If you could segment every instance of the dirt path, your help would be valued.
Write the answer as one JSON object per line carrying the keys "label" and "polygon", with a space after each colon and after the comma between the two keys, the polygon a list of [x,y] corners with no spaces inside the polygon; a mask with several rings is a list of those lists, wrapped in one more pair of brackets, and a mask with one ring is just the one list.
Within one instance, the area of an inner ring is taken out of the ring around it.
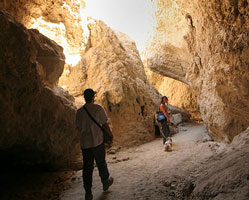
{"label": "dirt path", "polygon": [[[161,137],[149,143],[140,146],[127,149],[112,150],[107,156],[108,166],[110,172],[114,179],[114,183],[111,187],[108,192],[102,192],[102,187],[97,168],[94,169],[93,190],[94,200],[107,200],[111,199],[120,200],[139,199],[143,200],[148,199],[183,199],[190,194],[194,187],[192,183],[196,176],[197,168],[201,167],[207,159],[215,153],[215,147],[212,146],[210,142],[204,142],[208,137],[205,128],[201,125],[186,124],[178,128],[179,132],[172,137],[173,141],[173,152],[164,152]],[[71,188],[65,190],[60,197],[61,200],[84,200],[84,191],[82,185],[81,170],[73,173],[73,179],[74,181]]]}

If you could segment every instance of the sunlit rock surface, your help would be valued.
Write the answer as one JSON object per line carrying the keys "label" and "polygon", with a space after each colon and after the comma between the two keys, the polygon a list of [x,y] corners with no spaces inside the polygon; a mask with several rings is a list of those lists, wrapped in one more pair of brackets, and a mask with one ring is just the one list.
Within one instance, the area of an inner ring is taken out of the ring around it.
{"label": "sunlit rock surface", "polygon": [[177,5],[176,1],[168,0],[159,1],[153,0],[154,8],[154,13],[157,26],[155,28],[154,37],[145,54],[145,62],[148,67],[153,71],[162,75],[176,79],[185,83],[190,83],[185,78],[187,69],[191,63],[191,55],[188,50],[188,46],[183,38],[188,32],[188,26],[186,23],[185,17]]}
{"label": "sunlit rock surface", "polygon": [[[30,167],[36,165],[41,165],[56,168],[63,168],[69,165],[72,158],[78,149],[78,142],[77,135],[74,124],[75,111],[76,109],[73,103],[73,97],[61,88],[55,86],[51,87],[45,86],[43,78],[38,74],[39,68],[43,68],[46,73],[46,77],[50,77],[51,72],[53,77],[46,80],[55,84],[58,74],[62,72],[61,66],[64,61],[64,57],[62,52],[62,48],[55,43],[46,38],[37,31],[29,30],[24,27],[3,11],[0,11],[0,47],[0,110],[1,113],[0,118],[0,154],[2,165],[1,167],[10,166],[14,167],[17,166]],[[47,63],[40,59],[42,55],[47,55]],[[54,73],[57,69],[58,68],[59,73]]]}
{"label": "sunlit rock surface", "polygon": [[143,64],[135,45],[128,37],[121,33],[115,32],[107,26],[101,21],[94,21],[89,25],[90,35],[85,52],[82,55],[82,59],[81,64],[68,70],[67,79],[63,78],[64,76],[60,79],[60,85],[66,85],[67,89],[76,96],[82,96],[83,89],[90,87],[97,91],[96,102],[103,105],[110,119],[110,123],[115,137],[114,144],[124,146],[128,146],[145,142],[151,140],[154,132],[153,119],[153,115],[159,104],[160,100],[160,96],[156,90],[149,84],[143,68]]}
{"label": "sunlit rock surface", "polygon": [[162,1],[154,1],[156,8],[156,17],[158,26],[156,28],[153,46],[146,54],[147,61],[147,66],[153,71],[169,77],[171,77],[191,85],[196,91],[202,117],[209,130],[210,135],[217,140],[230,142],[234,136],[247,128],[249,124],[249,103],[248,99],[249,95],[249,66],[248,62],[249,48],[249,39],[248,35],[249,29],[249,18],[248,14],[249,8],[248,2],[242,0],[236,1],[223,1],[218,3],[215,1],[199,1],[179,0],[175,1],[167,0]]}
{"label": "sunlit rock surface", "polygon": [[28,28],[32,28],[37,29],[44,35],[55,41],[60,45],[64,47],[64,52],[68,55],[77,55],[80,53],[80,49],[84,48],[85,44],[85,38],[84,34],[88,34],[84,32],[82,24],[86,24],[86,22],[82,23],[80,9],[84,8],[85,4],[83,0],[73,0],[75,1],[67,0],[45,0],[47,1],[39,0],[26,0],[12,1],[4,0],[4,2],[0,4],[0,6],[8,11],[18,21]]}

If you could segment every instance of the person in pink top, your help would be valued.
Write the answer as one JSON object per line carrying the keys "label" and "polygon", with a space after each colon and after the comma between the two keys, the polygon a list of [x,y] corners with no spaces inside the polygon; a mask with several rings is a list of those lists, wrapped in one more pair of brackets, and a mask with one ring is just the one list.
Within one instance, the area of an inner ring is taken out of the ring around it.
{"label": "person in pink top", "polygon": [[164,95],[161,99],[160,108],[159,106],[159,111],[163,113],[165,117],[165,120],[160,121],[160,122],[162,126],[163,141],[163,145],[166,141],[167,137],[169,137],[170,133],[169,125],[170,121],[170,117],[168,112],[166,104],[168,104],[168,98],[165,96]]}

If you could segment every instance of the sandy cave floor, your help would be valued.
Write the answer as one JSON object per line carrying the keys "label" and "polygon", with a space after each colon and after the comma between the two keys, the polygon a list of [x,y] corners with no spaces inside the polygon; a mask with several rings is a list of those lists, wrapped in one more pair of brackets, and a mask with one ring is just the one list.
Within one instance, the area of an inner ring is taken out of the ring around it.
{"label": "sandy cave floor", "polygon": [[[157,199],[185,199],[192,191],[194,187],[193,183],[199,173],[197,169],[202,167],[208,159],[218,151],[224,144],[215,143],[210,141],[204,126],[199,124],[184,124],[179,127],[179,133],[172,136],[173,142],[173,152],[164,152],[162,142],[162,138],[157,138],[153,141],[139,146],[125,149],[119,148],[109,149],[107,155],[107,162],[110,173],[114,178],[114,183],[107,192],[102,192],[102,185],[99,177],[97,168],[94,169],[93,190],[94,200],[109,200],[113,199],[117,200],[136,199],[142,200]],[[0,199],[49,199],[72,200],[84,200],[84,191],[82,185],[82,170],[76,171],[37,173],[29,173],[20,175],[14,175],[14,180],[11,178],[4,182],[5,187],[1,187]]]}
{"label": "sandy cave floor", "polygon": [[[164,152],[162,142],[162,138],[158,138],[153,141],[140,146],[126,149],[120,149],[116,148],[110,151],[107,155],[108,166],[110,173],[114,178],[114,184],[110,188],[108,192],[102,192],[102,185],[99,177],[97,167],[94,171],[93,190],[94,199],[98,200],[119,199],[182,199],[191,192],[192,185],[192,181],[197,175],[195,173],[195,169],[203,165],[206,160],[215,153],[215,149],[210,143],[210,141],[206,142],[208,138],[206,128],[202,125],[186,124],[179,127],[179,133],[173,135],[173,152]],[[84,199],[84,191],[82,187],[82,179],[81,177],[82,171],[76,171],[73,175],[75,181],[70,188],[66,190],[60,195],[60,199],[65,200],[80,200]]]}

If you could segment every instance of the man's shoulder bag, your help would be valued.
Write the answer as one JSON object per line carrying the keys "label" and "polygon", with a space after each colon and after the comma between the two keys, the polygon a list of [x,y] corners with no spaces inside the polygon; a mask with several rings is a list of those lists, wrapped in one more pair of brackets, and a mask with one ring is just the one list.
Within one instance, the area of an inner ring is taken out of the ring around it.
{"label": "man's shoulder bag", "polygon": [[87,107],[83,106],[85,110],[89,116],[102,131],[103,133],[104,143],[109,144],[109,146],[112,142],[112,138],[107,130],[105,130],[105,128],[100,125],[92,116],[86,108]]}

